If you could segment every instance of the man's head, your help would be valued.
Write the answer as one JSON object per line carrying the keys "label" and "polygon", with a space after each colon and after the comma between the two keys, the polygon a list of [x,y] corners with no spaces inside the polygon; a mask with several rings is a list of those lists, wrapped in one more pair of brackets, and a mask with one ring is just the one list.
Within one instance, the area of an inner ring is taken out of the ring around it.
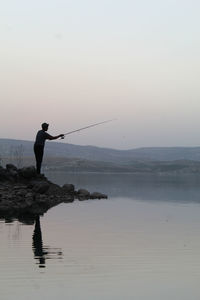
{"label": "man's head", "polygon": [[43,124],[41,126],[44,131],[47,131],[48,129],[49,124],[45,123],[41,123]]}

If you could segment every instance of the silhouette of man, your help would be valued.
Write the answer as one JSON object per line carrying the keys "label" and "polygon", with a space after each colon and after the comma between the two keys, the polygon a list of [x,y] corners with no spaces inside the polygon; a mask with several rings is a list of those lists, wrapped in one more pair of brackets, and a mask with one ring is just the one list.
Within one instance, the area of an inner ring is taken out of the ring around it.
{"label": "silhouette of man", "polygon": [[50,124],[44,123],[41,125],[42,129],[37,132],[36,139],[34,145],[34,152],[36,161],[36,165],[37,173],[40,174],[44,151],[45,141],[48,140],[53,140],[64,137],[64,134],[60,134],[56,136],[51,136],[51,135],[47,133],[49,125]]}

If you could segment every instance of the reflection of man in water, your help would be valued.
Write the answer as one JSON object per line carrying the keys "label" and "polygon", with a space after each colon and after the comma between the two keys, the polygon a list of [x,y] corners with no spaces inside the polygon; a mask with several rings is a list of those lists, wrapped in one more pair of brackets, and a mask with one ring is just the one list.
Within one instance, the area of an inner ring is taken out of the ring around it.
{"label": "reflection of man in water", "polygon": [[56,136],[52,136],[46,132],[48,129],[49,124],[45,123],[41,124],[42,130],[40,130],[37,132],[36,139],[34,145],[34,150],[36,161],[36,165],[37,173],[40,174],[42,161],[43,157],[45,142],[47,140],[53,140],[57,139],[61,137],[62,138],[65,136],[62,134]]}
{"label": "reflection of man in water", "polygon": [[33,235],[33,249],[35,258],[39,259],[39,267],[45,267],[45,259],[44,255],[48,253],[43,251],[43,245],[41,229],[40,224],[40,218],[41,217],[37,216],[35,222],[35,227]]}
{"label": "reflection of man in water", "polygon": [[45,263],[46,259],[61,259],[62,257],[62,252],[60,248],[52,248],[44,246],[43,245],[41,228],[40,223],[40,218],[38,215],[35,220],[35,226],[33,234],[33,239],[32,246],[34,254],[35,259],[39,260],[39,267],[41,268],[45,268]]}

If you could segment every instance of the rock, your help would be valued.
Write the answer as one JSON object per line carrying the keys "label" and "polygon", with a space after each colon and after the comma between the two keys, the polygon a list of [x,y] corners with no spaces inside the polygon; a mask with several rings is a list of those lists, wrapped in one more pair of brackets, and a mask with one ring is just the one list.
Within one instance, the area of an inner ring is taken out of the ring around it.
{"label": "rock", "polygon": [[6,216],[15,218],[16,217],[29,214],[33,215],[41,215],[50,208],[61,203],[66,203],[73,202],[75,197],[81,201],[88,199],[96,199],[107,198],[106,195],[96,192],[91,194],[85,189],[80,189],[76,192],[73,184],[64,184],[62,187],[49,181],[44,175],[37,175],[35,167],[32,166],[18,169],[12,164],[7,164],[6,168],[0,167],[0,217],[6,218]]}
{"label": "rock", "polygon": [[50,186],[51,185],[47,182],[38,182],[40,183],[36,183],[33,187],[33,192],[41,194],[43,194],[47,192]]}
{"label": "rock", "polygon": [[33,194],[35,193],[29,192],[27,194],[26,192],[25,198],[28,199],[32,199],[33,200],[35,195]]}
{"label": "rock", "polygon": [[15,195],[17,196],[21,196],[24,197],[27,193],[28,192],[24,189],[18,189],[20,190],[16,191]]}
{"label": "rock", "polygon": [[11,171],[17,171],[17,167],[15,165],[11,164],[6,164],[6,169],[9,171],[13,170]]}
{"label": "rock", "polygon": [[79,189],[77,193],[79,194],[77,195],[86,196],[90,196],[89,190],[88,192],[86,189]]}
{"label": "rock", "polygon": [[60,186],[56,184],[50,183],[49,188],[47,192],[47,193],[49,196],[52,195],[58,195],[56,196],[60,195],[63,195],[63,191],[61,187]]}
{"label": "rock", "polygon": [[97,192],[93,192],[92,194],[91,192],[90,199],[106,199],[109,197],[107,195]]}
{"label": "rock", "polygon": [[88,191],[85,189],[79,189],[77,193],[77,197],[79,200],[83,200],[88,199],[90,198],[90,194],[89,191]]}
{"label": "rock", "polygon": [[10,169],[9,172],[9,176],[14,177],[16,180],[18,176],[18,172],[12,169]]}
{"label": "rock", "polygon": [[29,206],[33,205],[34,195],[32,192],[28,192],[25,196],[25,202],[27,206]]}
{"label": "rock", "polygon": [[2,167],[0,167],[0,181],[4,181],[9,179],[8,171],[6,170]]}
{"label": "rock", "polygon": [[64,184],[62,188],[65,193],[68,193],[73,194],[75,190],[75,188],[73,184]]}
{"label": "rock", "polygon": [[21,176],[27,179],[30,179],[37,176],[37,174],[36,170],[34,166],[29,166],[31,167],[25,167],[19,170],[19,172],[20,176]]}
{"label": "rock", "polygon": [[28,187],[25,185],[14,185],[13,187],[13,191],[14,190],[26,189]]}
{"label": "rock", "polygon": [[8,170],[8,175],[12,181],[13,179],[17,180],[18,174],[18,170],[16,166],[12,164],[7,164],[6,167],[7,172]]}
{"label": "rock", "polygon": [[47,199],[45,195],[41,194],[39,195],[37,195],[35,199],[36,199],[36,202],[39,202],[41,204],[42,203],[43,204],[47,204],[48,205]]}
{"label": "rock", "polygon": [[64,196],[63,201],[65,203],[69,203],[74,201],[74,196],[75,195],[72,194]]}
{"label": "rock", "polygon": [[44,174],[37,174],[37,179],[42,180],[47,180],[47,179]]}

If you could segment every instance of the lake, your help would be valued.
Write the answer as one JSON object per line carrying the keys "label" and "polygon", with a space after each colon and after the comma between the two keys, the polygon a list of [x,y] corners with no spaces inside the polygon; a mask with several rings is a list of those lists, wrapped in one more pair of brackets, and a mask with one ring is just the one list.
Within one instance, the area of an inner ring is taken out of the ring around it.
{"label": "lake", "polygon": [[59,299],[82,300],[135,300],[200,300],[200,177],[194,176],[139,176],[128,174],[69,174],[62,172],[46,172],[47,177],[52,181],[61,185],[65,183],[74,183],[76,188],[86,188],[91,192],[98,191],[108,194],[108,199],[81,201],[76,200],[72,203],[61,204],[49,210],[45,215],[32,220],[20,222],[16,220],[0,220],[0,232],[1,236],[0,253],[0,263],[1,267],[0,276],[1,300],[17,299],[24,300],[47,299],[52,300]]}

